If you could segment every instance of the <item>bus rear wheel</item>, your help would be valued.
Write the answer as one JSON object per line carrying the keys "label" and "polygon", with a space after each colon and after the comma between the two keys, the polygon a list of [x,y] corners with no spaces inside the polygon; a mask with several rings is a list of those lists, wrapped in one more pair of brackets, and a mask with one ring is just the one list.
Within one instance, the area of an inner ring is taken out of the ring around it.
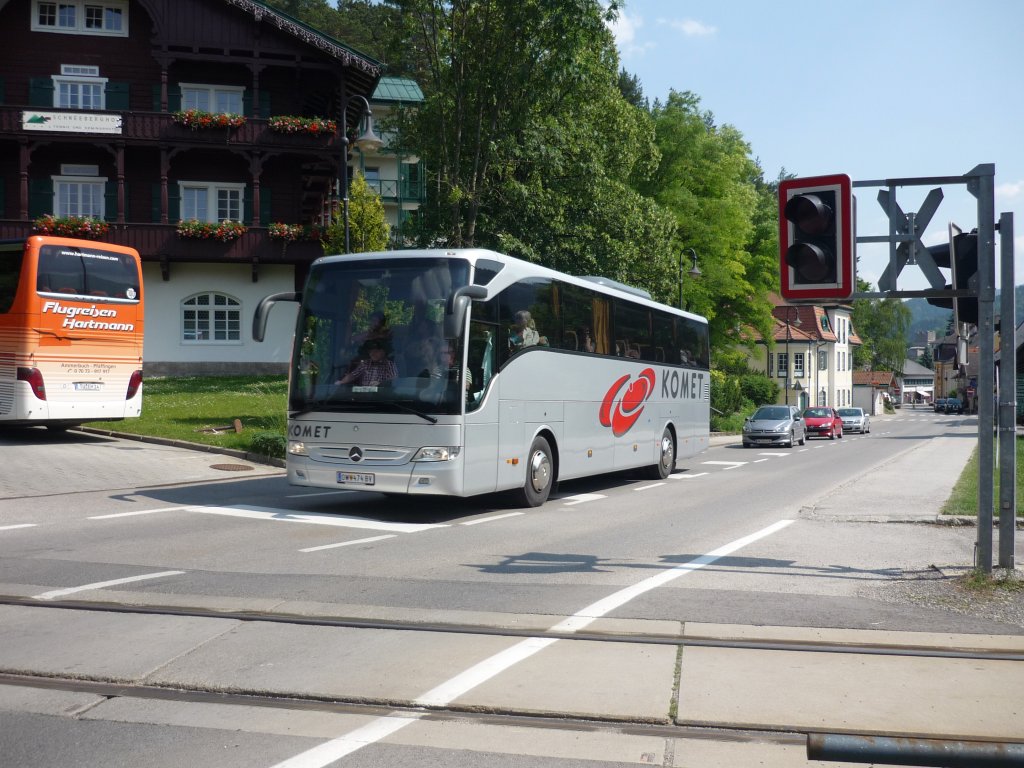
{"label": "bus rear wheel", "polygon": [[523,506],[536,507],[543,505],[549,496],[553,483],[553,466],[552,455],[549,443],[544,437],[539,436],[534,439],[527,458],[526,469],[526,477],[524,487],[517,492],[517,499]]}
{"label": "bus rear wheel", "polygon": [[648,468],[648,475],[654,479],[666,479],[675,468],[676,456],[676,448],[674,436],[670,428],[666,427],[659,443],[658,462]]}

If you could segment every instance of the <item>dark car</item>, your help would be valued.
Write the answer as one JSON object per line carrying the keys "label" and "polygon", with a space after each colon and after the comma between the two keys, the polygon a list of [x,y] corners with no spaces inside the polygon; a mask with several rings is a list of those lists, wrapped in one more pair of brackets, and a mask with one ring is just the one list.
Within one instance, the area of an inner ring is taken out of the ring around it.
{"label": "dark car", "polygon": [[939,413],[945,413],[945,408],[946,398],[935,398],[933,406],[934,412]]}
{"label": "dark car", "polygon": [[843,421],[836,410],[830,407],[810,407],[804,411],[803,416],[806,433],[808,438],[815,437],[827,437],[832,440],[843,437]]}
{"label": "dark car", "polygon": [[962,401],[958,398],[946,398],[944,405],[944,414],[963,414],[963,406]]}

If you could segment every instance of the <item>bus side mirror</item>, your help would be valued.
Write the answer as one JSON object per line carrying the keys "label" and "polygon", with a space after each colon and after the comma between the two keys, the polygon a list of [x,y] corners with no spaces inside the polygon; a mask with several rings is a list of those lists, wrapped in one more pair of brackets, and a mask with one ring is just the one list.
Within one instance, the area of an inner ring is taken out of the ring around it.
{"label": "bus side mirror", "polygon": [[266,296],[260,300],[253,317],[252,336],[255,341],[260,342],[264,340],[267,321],[270,310],[273,305],[279,301],[300,302],[302,297],[302,292],[284,292]]}
{"label": "bus side mirror", "polygon": [[449,339],[459,337],[463,328],[466,313],[471,300],[485,300],[487,296],[487,290],[484,286],[474,285],[467,285],[456,289],[447,300],[444,319],[444,337]]}

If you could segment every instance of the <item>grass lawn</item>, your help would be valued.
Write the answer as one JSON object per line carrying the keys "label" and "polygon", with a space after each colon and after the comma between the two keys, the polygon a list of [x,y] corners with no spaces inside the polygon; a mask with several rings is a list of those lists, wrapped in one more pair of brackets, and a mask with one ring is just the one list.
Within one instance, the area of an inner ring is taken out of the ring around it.
{"label": "grass lawn", "polygon": [[[940,513],[948,515],[977,515],[978,474],[979,457],[977,447],[971,457]],[[1016,484],[1017,488],[1016,507],[1016,517],[1024,517],[1024,499],[1021,490],[1024,473],[1024,442],[1018,439],[1016,449]],[[994,513],[998,518],[999,492],[999,458],[997,447],[994,471]]]}
{"label": "grass lawn", "polygon": [[[116,422],[92,422],[87,426],[119,432],[181,440],[282,457],[286,427],[286,402],[287,376],[257,377],[210,377],[148,378],[144,380],[142,416],[137,419],[127,419]],[[231,426],[236,418],[241,421],[242,431],[237,434]],[[281,451],[267,449],[268,443],[278,442]],[[279,436],[278,441],[267,441],[268,433]]]}

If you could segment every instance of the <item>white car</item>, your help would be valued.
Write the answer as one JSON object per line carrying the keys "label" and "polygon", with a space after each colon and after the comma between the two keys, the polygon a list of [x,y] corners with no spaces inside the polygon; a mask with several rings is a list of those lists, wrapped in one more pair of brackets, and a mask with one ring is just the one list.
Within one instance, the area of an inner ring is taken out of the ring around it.
{"label": "white car", "polygon": [[837,410],[843,424],[843,430],[849,432],[857,432],[863,434],[870,433],[870,417],[866,414],[862,408],[856,407],[838,408]]}

